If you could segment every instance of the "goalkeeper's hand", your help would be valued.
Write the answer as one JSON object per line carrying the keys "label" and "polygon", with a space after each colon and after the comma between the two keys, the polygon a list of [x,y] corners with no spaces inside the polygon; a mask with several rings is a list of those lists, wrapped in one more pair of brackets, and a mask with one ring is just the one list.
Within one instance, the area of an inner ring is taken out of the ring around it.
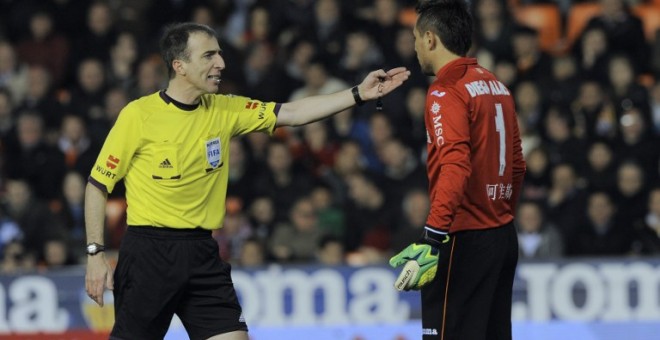
{"label": "goalkeeper's hand", "polygon": [[400,291],[407,290],[418,290],[433,280],[436,274],[440,244],[449,242],[450,236],[444,233],[439,233],[429,227],[425,227],[422,237],[419,241],[413,243],[396,255],[391,258],[389,262],[391,266],[395,268],[403,264],[405,264],[394,284],[395,288]]}

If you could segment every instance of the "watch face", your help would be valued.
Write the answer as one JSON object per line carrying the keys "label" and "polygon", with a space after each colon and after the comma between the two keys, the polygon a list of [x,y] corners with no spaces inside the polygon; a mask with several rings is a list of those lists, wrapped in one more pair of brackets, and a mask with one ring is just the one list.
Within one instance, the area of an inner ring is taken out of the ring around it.
{"label": "watch face", "polygon": [[102,246],[95,243],[94,243],[87,245],[87,254],[94,255],[103,250],[103,248]]}

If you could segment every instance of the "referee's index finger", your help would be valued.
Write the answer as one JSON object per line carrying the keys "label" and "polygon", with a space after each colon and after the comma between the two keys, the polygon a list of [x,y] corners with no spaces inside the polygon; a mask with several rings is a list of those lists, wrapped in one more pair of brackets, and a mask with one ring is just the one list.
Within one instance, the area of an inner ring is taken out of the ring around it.
{"label": "referee's index finger", "polygon": [[392,76],[408,71],[407,70],[405,67],[397,67],[392,69],[391,68],[388,72],[387,70],[387,75],[391,77]]}

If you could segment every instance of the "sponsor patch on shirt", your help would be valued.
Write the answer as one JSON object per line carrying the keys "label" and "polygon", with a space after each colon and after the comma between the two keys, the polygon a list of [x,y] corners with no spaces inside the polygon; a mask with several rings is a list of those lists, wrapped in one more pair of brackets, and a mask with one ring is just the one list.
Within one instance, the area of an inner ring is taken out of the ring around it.
{"label": "sponsor patch on shirt", "polygon": [[109,155],[107,160],[106,162],[106,166],[110,169],[115,169],[120,161],[120,159],[112,155]]}

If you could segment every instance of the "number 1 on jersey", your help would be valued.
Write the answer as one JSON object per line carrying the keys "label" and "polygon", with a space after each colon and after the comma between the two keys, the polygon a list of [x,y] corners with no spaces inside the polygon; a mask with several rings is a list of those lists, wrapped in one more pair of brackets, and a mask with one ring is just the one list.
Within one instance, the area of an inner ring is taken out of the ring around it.
{"label": "number 1 on jersey", "polygon": [[496,130],[499,134],[500,143],[499,144],[499,176],[503,176],[505,171],[506,163],[505,154],[506,156],[506,136],[504,120],[503,115],[503,111],[501,103],[496,103],[495,106],[496,110],[495,115]]}

